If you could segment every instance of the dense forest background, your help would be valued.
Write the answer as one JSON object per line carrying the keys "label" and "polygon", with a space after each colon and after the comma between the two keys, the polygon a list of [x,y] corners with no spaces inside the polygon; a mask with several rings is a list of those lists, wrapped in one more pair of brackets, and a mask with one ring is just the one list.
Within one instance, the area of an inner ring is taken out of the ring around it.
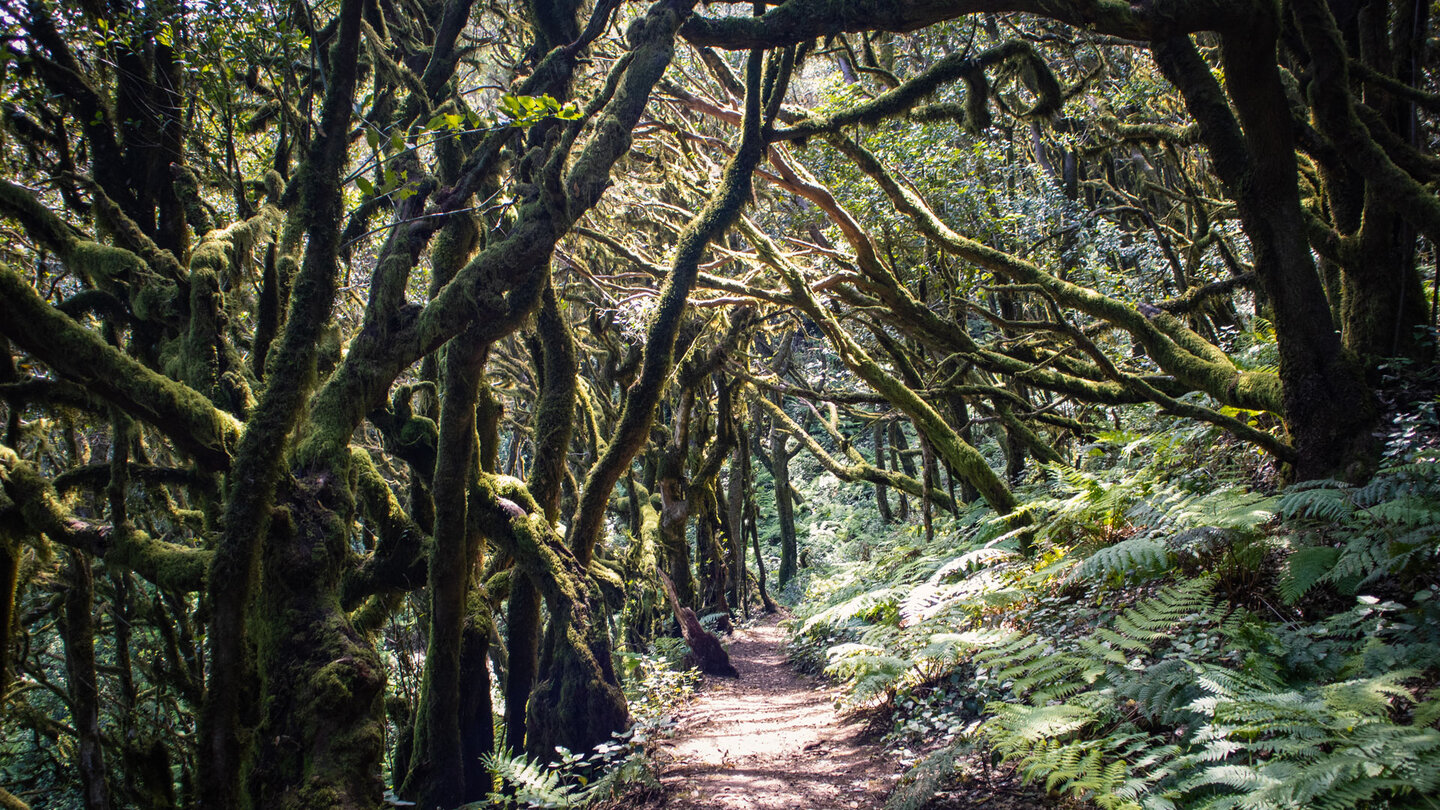
{"label": "dense forest background", "polygon": [[1107,807],[1433,807],[1440,780],[1439,467],[1437,45],[1425,0],[984,0],[716,0],[299,0],[262,3],[0,0],[0,486],[0,807],[363,808],[562,800],[622,773],[675,685],[675,600],[719,630],[780,598],[799,605],[795,658],[847,683],[855,709],[879,716],[918,764],[893,806],[917,806],[978,745],[1050,788]]}

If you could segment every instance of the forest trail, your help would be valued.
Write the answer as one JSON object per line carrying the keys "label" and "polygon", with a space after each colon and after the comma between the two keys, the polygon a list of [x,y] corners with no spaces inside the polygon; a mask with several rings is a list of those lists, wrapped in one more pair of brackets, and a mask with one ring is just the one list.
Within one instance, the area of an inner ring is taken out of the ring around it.
{"label": "forest trail", "polygon": [[783,650],[785,634],[778,625],[782,617],[772,614],[751,628],[736,631],[726,645],[740,679],[707,678],[702,692],[680,712],[676,736],[661,745],[659,757],[664,798],[650,806],[670,810],[836,810],[852,808],[880,808],[898,778],[900,769],[878,746],[864,741],[864,724],[838,718],[834,706],[834,692],[813,678],[798,674],[787,664]]}

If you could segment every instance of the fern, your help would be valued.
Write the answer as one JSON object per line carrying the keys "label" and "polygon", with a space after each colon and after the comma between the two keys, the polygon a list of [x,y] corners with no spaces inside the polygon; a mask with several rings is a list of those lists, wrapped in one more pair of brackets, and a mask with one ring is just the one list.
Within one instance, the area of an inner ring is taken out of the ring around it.
{"label": "fern", "polygon": [[1341,555],[1340,549],[1328,547],[1310,547],[1297,550],[1287,558],[1285,572],[1279,584],[1280,593],[1287,603],[1294,604],[1312,588],[1327,578],[1334,570]]}
{"label": "fern", "polygon": [[1418,673],[1402,671],[1305,690],[1276,691],[1273,684],[1224,671],[1209,670],[1199,680],[1210,696],[1195,702],[1196,709],[1214,718],[1198,737],[1208,744],[1197,754],[1183,758],[1179,764],[1199,768],[1179,785],[1177,794],[1226,788],[1245,794],[1243,806],[1349,808],[1380,798],[1431,793],[1440,785],[1440,731],[1422,726],[1396,724],[1389,718],[1397,708],[1413,701],[1414,693],[1402,683]]}
{"label": "fern", "polygon": [[1063,705],[1035,706],[1009,704],[999,708],[984,728],[998,739],[997,748],[1006,753],[1029,750],[1035,744],[1079,730],[1097,719],[1097,714],[1079,706]]}
{"label": "fern", "polygon": [[1117,582],[1129,579],[1144,581],[1168,572],[1173,567],[1173,555],[1165,545],[1149,537],[1135,536],[1099,550],[1082,561],[1075,571],[1075,577],[1082,579],[1097,579]]}
{"label": "fern", "polygon": [[888,695],[897,682],[909,669],[911,664],[909,660],[885,653],[881,648],[854,643],[838,645],[829,651],[830,664],[824,670],[826,675],[848,683],[852,700],[867,701],[879,695]]}
{"label": "fern", "polygon": [[1197,714],[1188,708],[1190,703],[1201,695],[1194,673],[1184,660],[1176,658],[1163,660],[1148,668],[1117,673],[1115,689],[1120,698],[1134,702],[1134,709],[1142,716],[1168,726],[1192,724]]}
{"label": "fern", "polygon": [[955,762],[960,750],[960,744],[954,744],[937,750],[912,767],[886,801],[885,810],[917,810],[928,805],[940,787],[955,771]]}
{"label": "fern", "polygon": [[1275,517],[1279,503],[1278,499],[1264,496],[1233,487],[1222,487],[1189,500],[1174,510],[1170,516],[1178,523],[1194,526],[1206,526],[1235,531],[1255,531]]}
{"label": "fern", "polygon": [[1306,518],[1334,523],[1342,521],[1354,513],[1355,505],[1349,496],[1349,489],[1343,482],[1332,480],[1317,480],[1302,483],[1292,488],[1279,498],[1280,511],[1287,519]]}
{"label": "fern", "polygon": [[1213,593],[1213,582],[1206,577],[1184,581],[1161,590],[1153,597],[1139,602],[1115,619],[1115,630],[1126,638],[1137,641],[1151,641],[1166,637],[1178,625],[1216,615],[1217,604]]}
{"label": "fern", "polygon": [[493,775],[503,790],[490,794],[489,801],[502,802],[508,800],[503,791],[513,792],[513,800],[528,808],[577,808],[582,806],[588,797],[586,791],[564,783],[562,773],[548,767],[524,754],[514,754],[506,748],[482,756],[482,763]]}
{"label": "fern", "polygon": [[892,588],[879,588],[861,594],[817,614],[808,619],[800,628],[799,635],[805,635],[822,626],[871,621],[885,621],[898,614],[896,600],[900,589]]}
{"label": "fern", "polygon": [[[1388,468],[1362,488],[1335,481],[1306,482],[1271,499],[1223,485],[1201,492],[1158,478],[1159,465],[1096,472],[1050,467],[1049,496],[1028,500],[1036,519],[1035,557],[1024,559],[975,538],[1004,530],[979,519],[944,544],[898,550],[867,570],[812,630],[825,638],[830,673],[845,680],[853,696],[892,697],[896,738],[942,745],[900,802],[912,807],[952,769],[955,747],[974,732],[1031,782],[1099,807],[1131,810],[1440,808],[1440,692],[1432,687],[1440,667],[1440,588],[1432,589],[1440,545],[1440,463],[1426,461]],[[1253,606],[1275,604],[1263,588],[1277,587],[1285,603],[1301,602],[1321,588],[1354,593],[1379,581],[1386,599],[1360,595],[1354,608],[1326,616],[1333,603],[1311,599],[1301,610],[1248,612],[1225,601],[1248,588]],[[1131,450],[1161,446],[1164,441],[1142,436]]]}

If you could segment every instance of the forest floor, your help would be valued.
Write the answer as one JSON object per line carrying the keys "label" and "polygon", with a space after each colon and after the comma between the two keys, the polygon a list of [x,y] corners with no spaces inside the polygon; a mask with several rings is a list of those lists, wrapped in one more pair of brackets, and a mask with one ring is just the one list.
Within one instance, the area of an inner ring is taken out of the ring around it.
{"label": "forest floor", "polygon": [[781,616],[769,615],[747,629],[738,630],[725,642],[730,658],[740,675],[738,679],[706,677],[700,694],[680,711],[675,736],[661,744],[658,756],[662,793],[640,807],[676,810],[840,810],[881,807],[902,770],[879,745],[868,741],[864,723],[838,718],[834,706],[835,692],[814,678],[799,674],[787,664],[783,648],[786,634],[779,626]]}
{"label": "forest floor", "polygon": [[[838,691],[816,678],[797,673],[787,662],[784,649],[787,634],[778,626],[783,616],[771,614],[732,635],[725,644],[740,679],[707,676],[697,697],[680,710],[674,736],[661,743],[656,757],[661,788],[633,790],[612,806],[635,810],[871,810],[883,807],[905,770],[862,720],[841,717],[834,707]],[[1068,807],[1069,803],[1052,801],[1034,787],[1021,785],[1012,769],[994,769],[963,759],[927,801],[917,802],[926,810],[1027,810]]]}

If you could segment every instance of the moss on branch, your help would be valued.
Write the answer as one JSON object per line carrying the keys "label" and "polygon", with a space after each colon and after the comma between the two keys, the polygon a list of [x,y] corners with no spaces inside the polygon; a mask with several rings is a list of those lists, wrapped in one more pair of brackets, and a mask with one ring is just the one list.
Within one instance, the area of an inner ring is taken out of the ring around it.
{"label": "moss on branch", "polygon": [[0,331],[58,373],[159,430],[208,470],[227,468],[241,431],[235,418],[214,407],[204,396],[183,384],[155,372],[120,351],[44,302],[22,276],[8,265],[0,264]]}
{"label": "moss on branch", "polygon": [[808,118],[789,127],[775,130],[770,137],[772,141],[804,139],[852,125],[872,126],[887,118],[893,117],[913,108],[943,85],[961,79],[966,81],[969,93],[964,109],[963,121],[974,130],[984,130],[989,124],[988,107],[989,84],[984,75],[987,69],[1008,63],[1021,64],[1035,76],[1037,99],[1031,109],[1022,114],[1026,117],[1044,118],[1059,110],[1063,99],[1059,84],[1049,67],[1031,44],[1022,40],[1014,40],[989,49],[974,57],[959,53],[947,56],[899,86],[855,107],[822,116]]}
{"label": "moss on branch", "polygon": [[849,463],[845,463],[828,452],[801,426],[788,416],[778,404],[767,397],[756,397],[755,401],[788,433],[795,438],[828,470],[842,481],[851,482],[863,481],[879,486],[891,487],[915,497],[929,497],[932,502],[953,514],[957,511],[957,506],[948,493],[931,487],[927,493],[924,485],[918,480],[899,471],[880,468],[852,455]]}
{"label": "moss on branch", "polygon": [[1059,303],[1121,327],[1137,339],[1156,362],[1184,384],[1205,391],[1225,403],[1244,408],[1280,413],[1282,407],[1278,378],[1275,374],[1239,370],[1225,355],[1172,316],[1149,319],[1139,309],[1095,291],[1054,277],[1034,264],[963,236],[946,225],[917,194],[896,181],[871,153],[852,140],[831,136],[831,142],[877,183],[899,211],[909,216],[926,236],[951,253],[1016,283],[1036,285]]}
{"label": "moss on branch", "polygon": [[31,534],[43,534],[58,543],[102,559],[108,563],[129,569],[162,588],[183,592],[192,592],[202,590],[212,555],[209,551],[159,540],[128,525],[112,526],[76,517],[52,484],[31,464],[20,459],[11,449],[0,445],[0,482]]}

